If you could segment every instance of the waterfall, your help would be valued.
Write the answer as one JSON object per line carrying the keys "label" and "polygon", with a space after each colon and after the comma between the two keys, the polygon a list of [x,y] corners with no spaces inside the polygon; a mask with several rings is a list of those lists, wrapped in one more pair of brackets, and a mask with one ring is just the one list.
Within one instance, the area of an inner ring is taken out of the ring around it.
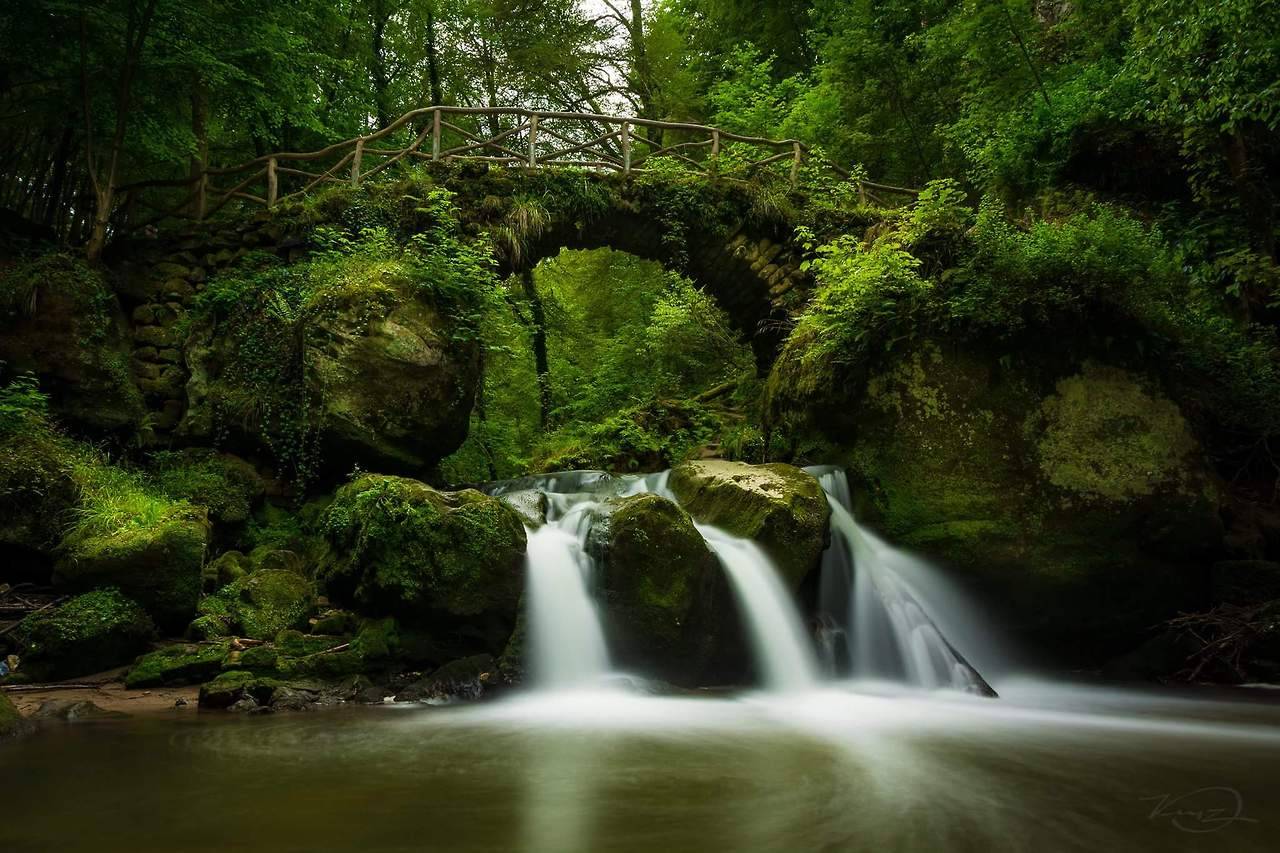
{"label": "waterfall", "polygon": [[599,684],[610,671],[609,657],[599,614],[591,588],[593,562],[585,547],[595,503],[589,502],[572,504],[566,495],[556,495],[551,508],[562,513],[537,529],[528,528],[526,601],[530,642],[530,666],[534,683],[544,688],[559,689]]}
{"label": "waterfall", "polygon": [[[846,672],[856,677],[900,680],[923,687],[947,687],[991,695],[995,693],[952,642],[962,643],[972,656],[993,647],[967,604],[929,564],[892,547],[859,525],[853,515],[845,472],[833,467],[805,469],[820,480],[831,509],[832,541],[823,558],[819,605],[827,641],[820,644],[829,651],[826,663],[830,672]],[[841,660],[837,638],[844,639],[846,660]]]}
{"label": "waterfall", "polygon": [[766,688],[777,691],[796,691],[813,687],[817,680],[816,666],[807,635],[795,606],[775,567],[758,545],[749,540],[732,536],[716,528],[699,525],[698,528],[726,571],[746,624],[756,661]]}

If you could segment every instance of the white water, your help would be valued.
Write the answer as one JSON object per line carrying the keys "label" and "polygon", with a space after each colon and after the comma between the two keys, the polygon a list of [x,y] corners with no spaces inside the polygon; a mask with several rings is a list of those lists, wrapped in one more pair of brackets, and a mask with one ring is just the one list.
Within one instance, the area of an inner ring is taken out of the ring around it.
{"label": "white water", "polygon": [[562,689],[587,686],[600,682],[610,671],[609,656],[596,603],[591,591],[593,562],[584,545],[590,526],[590,504],[578,504],[559,518],[536,529],[527,529],[527,598],[530,645],[529,665],[535,685],[549,689]]}
{"label": "white water", "polygon": [[[679,503],[668,486],[669,472],[634,478],[615,478],[596,472],[573,472],[496,485],[491,492],[511,498],[534,489],[546,494],[547,524],[529,531],[527,613],[530,636],[530,666],[535,686],[549,690],[588,686],[606,679],[611,670],[600,613],[592,593],[595,565],[585,546],[593,521],[609,497],[654,494]],[[765,690],[792,691],[809,689],[817,683],[817,662],[795,603],[766,554],[753,542],[709,526],[695,525],[726,572],[744,620],[755,659]]]}
{"label": "white water", "polygon": [[[846,670],[855,677],[900,680],[925,688],[948,687],[984,693],[982,673],[989,677],[1000,668],[996,646],[970,603],[926,562],[892,547],[859,525],[852,514],[847,479],[839,469],[810,469],[827,493],[831,510],[832,542],[824,557],[820,587],[820,605],[831,635],[845,639],[847,662],[841,668],[838,654],[827,660],[829,670]],[[836,650],[834,641],[826,647]]]}
{"label": "white water", "polygon": [[698,525],[699,529],[726,571],[745,620],[756,662],[767,690],[793,692],[812,688],[817,683],[817,668],[811,645],[790,594],[779,578],[776,568],[758,545],[749,540],[732,536],[716,528]]}

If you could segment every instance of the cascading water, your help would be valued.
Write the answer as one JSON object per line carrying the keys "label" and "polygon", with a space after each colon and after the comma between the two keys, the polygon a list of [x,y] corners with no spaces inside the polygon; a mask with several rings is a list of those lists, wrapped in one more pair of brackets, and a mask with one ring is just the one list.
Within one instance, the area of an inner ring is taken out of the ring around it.
{"label": "cascading water", "polygon": [[[611,673],[601,614],[592,593],[595,565],[586,545],[593,521],[604,512],[604,502],[610,498],[652,493],[679,503],[668,486],[669,472],[640,477],[615,478],[599,472],[574,472],[496,483],[488,489],[527,515],[545,510],[546,524],[528,528],[527,575],[528,628],[530,635],[530,666],[536,686],[553,689],[598,684]],[[803,690],[817,682],[816,659],[796,607],[771,561],[755,543],[712,527],[696,525],[709,546],[722,563],[743,616],[765,689],[780,691]]]}
{"label": "cascading water", "polygon": [[699,525],[698,528],[726,571],[745,619],[753,650],[766,689],[780,691],[796,691],[813,687],[817,680],[817,668],[811,646],[798,613],[773,564],[759,547],[752,541],[732,536],[718,529]]}
{"label": "cascading water", "polygon": [[[806,470],[820,480],[831,509],[832,541],[823,559],[820,582],[821,642],[829,671],[865,678],[894,679],[925,687],[948,687],[989,695],[995,692],[952,642],[961,642],[973,656],[994,646],[984,640],[976,619],[966,617],[968,607],[926,563],[893,548],[859,525],[853,516],[847,478],[841,469],[817,466]],[[945,609],[933,602],[945,602]]]}

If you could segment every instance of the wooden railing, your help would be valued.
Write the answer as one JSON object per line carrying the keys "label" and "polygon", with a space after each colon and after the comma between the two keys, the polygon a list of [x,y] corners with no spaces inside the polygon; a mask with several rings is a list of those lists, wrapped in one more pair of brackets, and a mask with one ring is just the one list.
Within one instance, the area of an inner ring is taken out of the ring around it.
{"label": "wooden railing", "polygon": [[[704,125],[590,114],[503,108],[436,106],[411,111],[380,131],[310,152],[283,152],[262,156],[235,167],[211,168],[185,179],[145,181],[123,186],[125,229],[170,218],[206,219],[236,200],[270,209],[281,202],[299,198],[326,183],[348,183],[354,187],[395,165],[413,161],[447,162],[476,161],[520,168],[574,167],[629,176],[650,172],[655,158],[664,158],[702,175],[723,175],[730,157],[734,173],[758,173],[765,169],[786,170],[794,187],[807,163],[854,185],[863,200],[881,201],[880,194],[914,197],[917,191],[864,180],[816,154],[800,140],[774,140],[737,134]],[[166,206],[152,200],[164,188],[169,190]],[[136,215],[140,206],[152,209],[149,220]],[[185,194],[175,206],[172,199],[185,189]]]}

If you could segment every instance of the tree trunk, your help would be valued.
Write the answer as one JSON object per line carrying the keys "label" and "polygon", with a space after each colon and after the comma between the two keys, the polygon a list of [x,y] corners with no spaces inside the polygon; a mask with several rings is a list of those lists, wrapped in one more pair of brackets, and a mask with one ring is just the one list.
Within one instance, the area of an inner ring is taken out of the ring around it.
{"label": "tree trunk", "polygon": [[373,6],[371,57],[370,71],[374,90],[375,106],[378,130],[390,125],[391,119],[388,101],[390,83],[385,44],[385,32],[390,16],[385,0],[376,0]]}
{"label": "tree trunk", "polygon": [[550,425],[552,404],[552,394],[547,341],[545,311],[543,303],[537,291],[533,269],[526,269],[521,275],[524,295],[530,306],[532,343],[538,380],[540,407],[540,423],[545,428]]}
{"label": "tree trunk", "polygon": [[434,4],[427,9],[426,30],[426,52],[428,67],[428,73],[431,96],[431,105],[436,106],[443,104],[443,95],[440,74]]}
{"label": "tree trunk", "polygon": [[[208,115],[209,111],[208,92],[203,80],[198,77],[194,79],[191,94],[191,121],[192,133],[195,140],[195,147],[189,165],[189,177],[196,182],[208,167],[209,138],[208,129]],[[204,214],[202,198],[198,195],[193,199],[191,213],[198,217]]]}

